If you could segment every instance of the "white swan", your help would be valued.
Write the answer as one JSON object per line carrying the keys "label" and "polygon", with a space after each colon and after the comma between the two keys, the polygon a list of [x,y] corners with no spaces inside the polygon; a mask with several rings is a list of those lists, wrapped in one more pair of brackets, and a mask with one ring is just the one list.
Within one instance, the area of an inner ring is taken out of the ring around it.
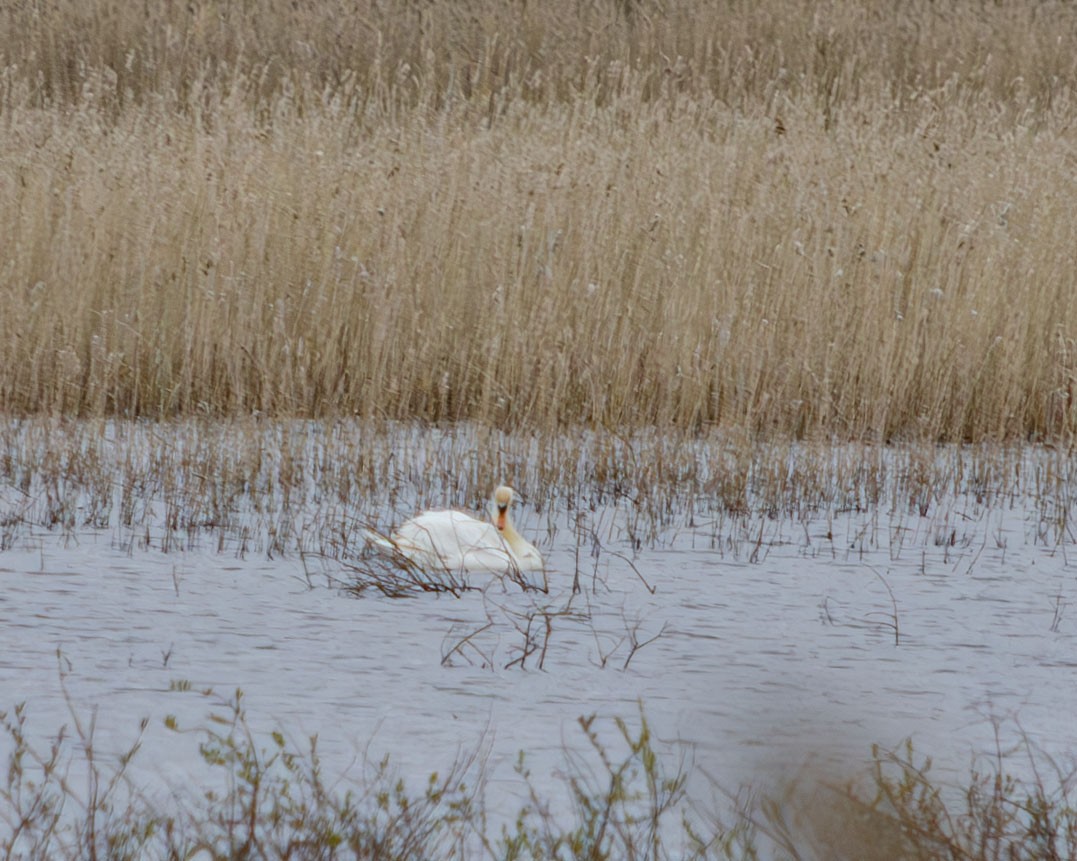
{"label": "white swan", "polygon": [[[440,570],[455,574],[479,572],[507,575],[531,586],[536,585],[521,578],[521,572],[541,572],[545,567],[540,553],[516,531],[509,515],[509,508],[517,494],[511,487],[500,486],[495,491],[491,501],[492,524],[459,511],[447,510],[427,511],[405,522],[388,538],[369,533],[368,540],[377,551],[401,555],[425,570]],[[545,589],[545,579],[537,588]]]}

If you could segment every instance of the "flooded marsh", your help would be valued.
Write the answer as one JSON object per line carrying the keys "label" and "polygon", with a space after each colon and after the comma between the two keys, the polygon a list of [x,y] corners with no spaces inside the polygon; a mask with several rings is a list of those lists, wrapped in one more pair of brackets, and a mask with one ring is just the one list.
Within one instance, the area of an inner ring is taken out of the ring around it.
{"label": "flooded marsh", "polygon": [[[1073,712],[1077,345],[1075,109],[1077,14],[1069,3],[988,4],[974,0],[729,0],[351,2],[51,0],[0,4],[0,756],[0,857],[523,859],[1032,859],[1077,857]],[[487,562],[493,573],[431,571],[425,552]],[[485,523],[489,496],[510,501]]]}
{"label": "flooded marsh", "polygon": [[[1069,682],[1077,662],[1072,495],[1077,486],[1068,455],[1052,449],[874,449],[867,447],[747,446],[719,438],[653,445],[626,438],[599,456],[585,447],[559,465],[561,484],[542,480],[566,440],[544,450],[534,438],[503,437],[495,447],[482,429],[376,429],[357,424],[125,425],[8,423],[0,518],[3,525],[0,687],[8,707],[24,702],[32,736],[42,745],[77,713],[95,716],[97,756],[112,763],[149,719],[128,774],[140,791],[157,800],[213,780],[193,736],[166,727],[196,728],[238,688],[257,739],[277,731],[298,744],[314,735],[327,773],[368,772],[384,759],[413,787],[469,756],[480,758],[490,822],[509,821],[528,795],[515,766],[522,751],[536,789],[558,809],[567,757],[585,757],[592,748],[577,719],[595,715],[592,731],[614,750],[624,746],[615,718],[636,727],[642,707],[661,762],[685,769],[684,805],[728,811],[716,788],[777,790],[803,772],[833,780],[865,774],[875,745],[897,751],[906,738],[932,759],[939,779],[960,787],[975,762],[1025,744],[1061,763],[1074,746]],[[546,559],[549,594],[526,592],[493,576],[460,593],[398,598],[360,587],[376,563],[358,538],[365,523],[387,528],[434,499],[477,511],[497,469],[524,491],[516,525]],[[365,461],[392,464],[385,474],[344,468]],[[447,466],[475,462],[474,478]],[[648,495],[629,479],[652,475]]]}

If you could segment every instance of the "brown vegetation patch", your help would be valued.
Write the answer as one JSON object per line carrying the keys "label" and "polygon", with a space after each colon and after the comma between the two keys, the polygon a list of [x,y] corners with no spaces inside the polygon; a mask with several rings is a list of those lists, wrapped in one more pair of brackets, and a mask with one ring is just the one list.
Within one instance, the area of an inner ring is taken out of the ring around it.
{"label": "brown vegetation patch", "polygon": [[1071,437],[1077,415],[1073,397],[1077,319],[1073,79],[1077,79],[1077,16],[1067,4],[787,2],[696,4],[685,0],[524,4],[478,0],[421,4],[60,2],[0,8],[0,411],[161,417],[205,413],[475,421],[502,428],[710,426],[795,437],[968,441]]}

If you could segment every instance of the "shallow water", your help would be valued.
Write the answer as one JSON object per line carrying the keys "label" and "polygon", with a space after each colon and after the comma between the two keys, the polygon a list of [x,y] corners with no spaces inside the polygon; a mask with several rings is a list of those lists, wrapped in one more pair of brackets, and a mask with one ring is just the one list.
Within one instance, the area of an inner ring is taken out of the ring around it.
{"label": "shallow water", "polygon": [[[98,753],[115,756],[137,737],[140,718],[151,719],[132,774],[151,793],[205,782],[195,734],[176,734],[162,725],[173,714],[182,727],[202,726],[215,705],[241,687],[255,729],[280,728],[301,747],[315,733],[328,772],[365,768],[388,754],[393,767],[416,784],[471,752],[481,753],[498,803],[522,797],[512,765],[523,749],[536,783],[556,796],[566,751],[587,749],[576,718],[595,713],[602,738],[617,747],[616,716],[636,726],[641,706],[672,767],[687,753],[694,798],[710,798],[712,780],[727,789],[786,780],[804,766],[833,777],[861,772],[875,743],[894,749],[907,737],[935,762],[935,773],[961,783],[975,759],[1026,742],[1063,761],[1076,746],[1077,619],[1073,537],[1063,528],[1060,541],[1032,499],[985,508],[959,495],[934,501],[926,517],[906,510],[820,513],[802,521],[760,516],[721,519],[663,532],[656,544],[638,549],[621,528],[626,512],[614,507],[589,513],[583,524],[565,514],[553,538],[543,528],[552,518],[521,510],[517,525],[547,556],[551,593],[545,596],[492,582],[484,591],[394,600],[369,592],[357,598],[341,588],[353,572],[338,560],[203,549],[178,552],[139,550],[122,530],[28,531],[0,556],[0,710],[25,701],[32,733],[40,739],[95,713]],[[541,610],[551,614],[550,636],[520,665],[527,616],[542,623]],[[570,594],[577,573],[583,592]]]}

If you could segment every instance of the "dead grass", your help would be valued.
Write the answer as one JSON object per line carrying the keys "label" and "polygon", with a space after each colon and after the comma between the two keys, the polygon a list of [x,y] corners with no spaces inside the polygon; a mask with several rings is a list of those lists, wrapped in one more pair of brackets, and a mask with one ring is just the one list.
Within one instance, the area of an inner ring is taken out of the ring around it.
{"label": "dead grass", "polygon": [[[73,542],[86,530],[107,534],[118,549],[172,552],[197,547],[245,555],[251,553],[353,560],[363,551],[369,528],[388,533],[418,510],[445,506],[481,512],[494,482],[501,480],[525,491],[522,530],[543,549],[577,547],[577,572],[600,554],[627,553],[676,541],[685,531],[735,557],[756,560],[780,534],[818,524],[822,544],[806,539],[816,552],[876,549],[889,529],[897,530],[891,552],[900,555],[906,542],[905,523],[914,525],[906,540],[954,543],[987,513],[1022,507],[1038,525],[1029,539],[1047,546],[1070,543],[1077,467],[1066,449],[1049,447],[812,445],[756,442],[743,435],[641,431],[635,434],[560,433],[549,436],[503,433],[484,426],[456,424],[446,428],[373,424],[356,421],[189,420],[181,422],[134,422],[41,418],[0,423],[0,550],[32,544],[44,529]],[[857,522],[868,533],[839,539],[834,524]]]}
{"label": "dead grass", "polygon": [[711,9],[681,0],[507,5],[486,0],[430,4],[142,3],[7,3],[0,12],[0,230],[5,239],[0,285],[0,411],[88,416],[271,415],[470,421],[501,428],[723,428],[782,437],[944,440],[1069,439],[1076,425],[1077,295],[1073,280],[1074,117],[1077,17],[1066,4],[986,6],[972,3],[733,3]]}

